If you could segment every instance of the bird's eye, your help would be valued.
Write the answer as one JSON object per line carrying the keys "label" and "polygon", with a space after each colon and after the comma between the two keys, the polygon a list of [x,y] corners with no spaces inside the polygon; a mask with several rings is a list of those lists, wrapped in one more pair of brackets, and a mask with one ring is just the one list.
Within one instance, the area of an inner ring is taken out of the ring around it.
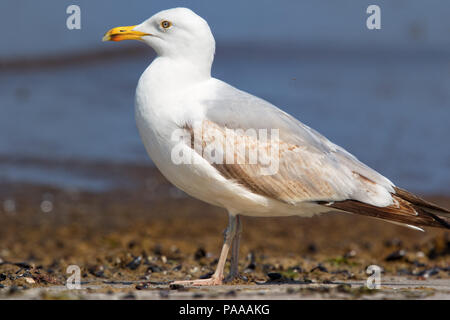
{"label": "bird's eye", "polygon": [[171,27],[172,25],[173,24],[169,21],[166,20],[162,21],[160,25],[161,25],[162,28],[167,29]]}

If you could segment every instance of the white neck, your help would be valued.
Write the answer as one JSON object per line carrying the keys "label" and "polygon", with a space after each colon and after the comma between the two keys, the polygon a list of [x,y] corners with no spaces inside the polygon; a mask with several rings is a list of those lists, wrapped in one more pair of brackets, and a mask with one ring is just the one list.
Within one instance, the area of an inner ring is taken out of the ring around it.
{"label": "white neck", "polygon": [[181,58],[163,57],[157,57],[144,72],[141,78],[143,80],[150,86],[166,90],[169,89],[175,90],[179,88],[186,89],[189,85],[193,85],[199,82],[207,80],[211,78],[211,63],[200,63]]}

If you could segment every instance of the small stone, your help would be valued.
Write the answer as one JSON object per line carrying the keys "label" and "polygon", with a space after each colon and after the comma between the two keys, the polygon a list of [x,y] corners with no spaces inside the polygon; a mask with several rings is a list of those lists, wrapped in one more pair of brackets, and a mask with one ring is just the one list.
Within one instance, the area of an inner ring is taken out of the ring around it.
{"label": "small stone", "polygon": [[148,268],[147,267],[147,272],[150,272],[155,273],[163,271],[162,268],[161,268],[155,264],[150,264]]}
{"label": "small stone", "polygon": [[126,265],[126,267],[132,270],[136,270],[140,265],[142,261],[142,257],[140,256],[136,257],[131,261],[131,262]]}
{"label": "small stone", "polygon": [[275,281],[281,279],[282,277],[283,276],[279,273],[275,272],[271,272],[267,273],[267,275],[271,281]]}
{"label": "small stone", "polygon": [[103,278],[105,277],[104,270],[103,266],[96,266],[98,267],[93,266],[93,267],[88,268],[89,273],[90,273],[96,277]]}
{"label": "small stone", "polygon": [[301,273],[303,272],[303,268],[302,270],[301,266],[297,265],[298,266],[295,266],[291,268],[293,272]]}
{"label": "small stone", "polygon": [[397,250],[388,255],[385,259],[385,261],[395,261],[403,259],[406,254],[406,251],[404,250]]}
{"label": "small stone", "polygon": [[183,285],[179,284],[170,284],[169,287],[171,290],[181,290],[185,288]]}
{"label": "small stone", "polygon": [[19,262],[14,264],[19,267],[25,269],[29,269],[33,267],[28,263],[26,262]]}
{"label": "small stone", "polygon": [[134,287],[138,290],[142,290],[147,289],[149,288],[149,284],[147,283],[140,283],[138,284]]}
{"label": "small stone", "polygon": [[35,280],[34,279],[29,277],[26,277],[24,278],[27,283],[30,284],[35,284]]}
{"label": "small stone", "polygon": [[322,272],[328,273],[328,272],[327,268],[320,264],[317,265],[317,266],[310,270],[310,272],[312,272],[316,270],[318,270]]}
{"label": "small stone", "polygon": [[434,275],[438,274],[440,270],[440,268],[436,267],[430,269],[424,270],[417,275],[425,278],[427,278]]}
{"label": "small stone", "polygon": [[200,270],[199,269],[198,267],[194,267],[190,269],[190,273],[196,273]]}
{"label": "small stone", "polygon": [[348,251],[348,252],[344,254],[344,258],[352,258],[356,256],[356,252],[355,250],[352,250]]}
{"label": "small stone", "polygon": [[202,248],[198,248],[194,255],[194,259],[197,260],[199,260],[205,257],[206,257],[206,251]]}
{"label": "small stone", "polygon": [[180,271],[182,269],[182,265],[180,264],[176,266],[171,270],[174,271]]}
{"label": "small stone", "polygon": [[205,274],[204,274],[199,277],[199,279],[206,279],[211,278],[211,276],[215,273],[213,272],[209,272]]}

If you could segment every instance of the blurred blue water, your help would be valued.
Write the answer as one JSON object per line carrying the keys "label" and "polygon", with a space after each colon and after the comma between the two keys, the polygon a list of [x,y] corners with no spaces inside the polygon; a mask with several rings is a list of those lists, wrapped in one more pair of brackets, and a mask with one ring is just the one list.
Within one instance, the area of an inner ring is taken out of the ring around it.
{"label": "blurred blue water", "polygon": [[[215,76],[253,94],[263,97],[327,136],[332,141],[344,147],[361,160],[387,176],[398,185],[420,192],[444,193],[450,191],[450,150],[448,140],[450,136],[450,59],[440,55],[422,56],[405,59],[401,55],[382,57],[376,55],[356,56],[337,54],[277,54],[272,51],[254,51],[250,48],[219,48],[213,69]],[[150,163],[135,127],[133,105],[135,86],[140,75],[151,60],[150,52],[148,57],[137,57],[94,64],[32,72],[0,73],[0,158],[14,157],[44,159],[77,159],[81,160],[129,163]],[[34,181],[39,180],[60,184],[65,181],[83,186],[83,180],[72,181],[67,175],[60,179],[52,178],[46,170],[39,175],[29,175]],[[0,179],[27,180],[27,174],[17,174],[17,168],[0,164]],[[292,48],[278,48],[280,52],[292,51]]]}
{"label": "blurred blue water", "polygon": [[[334,0],[275,1],[267,0],[192,1],[172,0],[159,1],[135,0],[127,3],[111,0],[1,0],[0,5],[0,28],[4,30],[0,47],[0,62],[18,58],[31,59],[95,51],[107,48],[114,49],[118,46],[99,42],[103,33],[113,26],[137,24],[160,10],[178,6],[188,6],[205,18],[209,23],[219,46],[213,70],[214,75],[238,87],[268,100],[324,134],[391,179],[400,186],[421,192],[450,193],[450,104],[450,19],[450,2],[446,0],[378,0],[382,15],[382,30],[370,31],[365,27],[366,7],[374,1]],[[140,75],[151,60],[150,52],[148,57],[125,57],[121,59],[33,71],[13,70],[0,73],[0,180],[41,182],[99,190],[112,183],[88,174],[58,169],[51,170],[51,163],[44,168],[38,164],[41,160],[64,159],[126,163],[150,163],[135,128],[133,105],[135,86]],[[71,4],[80,5],[82,15],[82,30],[66,29],[66,7]],[[27,166],[23,161],[14,165],[14,158],[27,159]],[[119,48],[135,45],[131,43],[120,43]]]}
{"label": "blurred blue water", "polygon": [[[2,32],[2,41],[0,45],[0,58],[26,57],[33,55],[61,54],[102,48],[101,37],[110,27],[139,24],[160,10],[181,6],[189,7],[208,21],[218,43],[238,42],[281,43],[295,43],[305,46],[317,44],[335,44],[343,46],[349,45],[367,48],[381,47],[396,48],[426,46],[431,48],[450,49],[449,33],[450,29],[450,1],[446,0],[357,0],[304,0],[300,1],[286,0],[229,0],[225,1],[213,0],[198,0],[194,1],[176,0],[133,0],[126,3],[118,0],[1,0],[0,5],[0,29],[8,32]],[[381,30],[371,31],[366,28],[366,8],[372,4],[380,5],[382,26]],[[81,8],[81,30],[68,30],[66,26],[66,8],[74,3]]]}

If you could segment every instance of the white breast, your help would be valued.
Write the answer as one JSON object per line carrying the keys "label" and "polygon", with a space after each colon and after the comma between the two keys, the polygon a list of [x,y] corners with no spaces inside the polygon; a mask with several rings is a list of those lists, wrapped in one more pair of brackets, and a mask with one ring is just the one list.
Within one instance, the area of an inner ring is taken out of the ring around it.
{"label": "white breast", "polygon": [[203,94],[212,94],[215,81],[210,79],[201,79],[187,87],[182,78],[173,77],[170,69],[166,63],[158,58],[149,66],[140,79],[136,91],[135,112],[136,122],[141,138],[148,153],[154,163],[164,176],[173,184],[188,194],[208,203],[226,208],[229,212],[247,215],[264,216],[302,215],[308,216],[327,210],[320,206],[312,204],[303,204],[295,207],[251,192],[242,186],[224,178],[215,168],[187,145],[182,150],[197,160],[190,164],[175,164],[172,160],[171,154],[173,149],[179,142],[171,139],[174,131],[180,128],[185,121],[194,119],[202,121],[203,113],[202,107],[194,103],[207,97],[198,97]]}

